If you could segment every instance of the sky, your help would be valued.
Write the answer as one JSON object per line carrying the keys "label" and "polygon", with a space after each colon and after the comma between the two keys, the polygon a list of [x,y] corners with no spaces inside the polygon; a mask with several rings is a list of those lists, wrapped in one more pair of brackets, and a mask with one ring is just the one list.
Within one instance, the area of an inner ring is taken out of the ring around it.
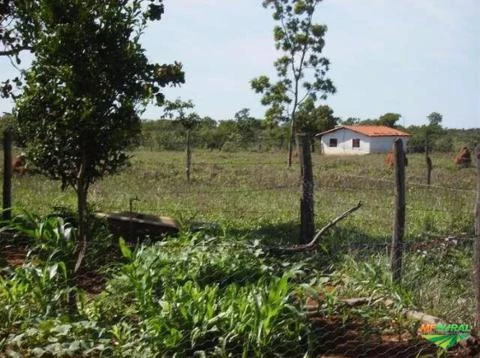
{"label": "sky", "polygon": [[[328,26],[323,54],[331,63],[328,76],[337,88],[337,93],[328,97],[322,104],[328,104],[339,118],[357,117],[362,119],[377,118],[388,111],[402,114],[399,124],[406,126],[427,124],[427,114],[438,112],[443,115],[443,126],[450,128],[480,128],[480,10],[480,0],[325,0],[317,6],[315,21]],[[182,62],[186,75],[186,83],[180,87],[164,89],[167,99],[192,99],[197,113],[219,120],[233,118],[234,114],[243,108],[249,108],[253,117],[262,118],[266,108],[260,104],[260,95],[251,90],[249,80],[264,74],[275,78],[273,63],[280,55],[274,46],[272,29],[274,25],[270,10],[262,7],[260,0],[165,0],[165,14],[161,21],[149,24],[142,41],[150,61],[160,63]],[[0,80],[14,76],[16,72],[6,59],[0,59]],[[143,114],[144,119],[157,119],[163,113],[161,109],[152,105]],[[10,112],[13,104],[6,100],[0,100],[0,112]]]}

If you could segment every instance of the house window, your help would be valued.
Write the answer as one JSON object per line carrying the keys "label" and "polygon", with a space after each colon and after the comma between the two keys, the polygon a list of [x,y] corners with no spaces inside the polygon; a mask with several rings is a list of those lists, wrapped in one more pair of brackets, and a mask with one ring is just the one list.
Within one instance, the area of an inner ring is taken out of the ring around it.
{"label": "house window", "polygon": [[352,148],[360,148],[360,139],[352,139]]}
{"label": "house window", "polygon": [[329,143],[329,147],[337,147],[337,138],[330,138]]}

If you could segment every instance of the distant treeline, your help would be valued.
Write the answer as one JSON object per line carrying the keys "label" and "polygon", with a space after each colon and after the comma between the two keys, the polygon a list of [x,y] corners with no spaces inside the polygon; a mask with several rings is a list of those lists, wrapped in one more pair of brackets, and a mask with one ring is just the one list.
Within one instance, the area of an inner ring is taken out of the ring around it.
{"label": "distant treeline", "polygon": [[[283,123],[275,124],[259,119],[252,118],[217,121],[207,117],[199,120],[192,132],[192,144],[194,148],[228,151],[238,151],[242,150],[257,151],[286,150],[288,145],[289,124]],[[436,152],[456,152],[461,146],[466,146],[472,149],[480,142],[480,128],[470,129],[446,129],[439,126],[425,126],[395,127],[412,134],[408,144],[408,151],[412,153],[421,153],[425,151],[425,137],[429,136],[428,145],[430,150]],[[142,138],[141,145],[145,148],[153,151],[160,150],[185,150],[185,129],[178,121],[162,119],[152,121],[144,121],[142,125]],[[348,120],[344,121],[338,120],[336,125],[345,124],[386,124],[373,120],[357,121],[353,123]],[[313,138],[315,131],[311,134],[313,149],[315,149],[315,142]],[[331,128],[319,128],[317,133]]]}
{"label": "distant treeline", "polygon": [[[191,132],[191,141],[193,148],[227,151],[239,151],[243,150],[256,151],[286,150],[288,146],[289,130],[289,123],[282,122],[276,123],[251,117],[246,109],[237,113],[233,119],[216,121],[209,117],[199,118]],[[299,112],[298,123],[298,131],[306,132],[312,140],[313,150],[318,142],[313,139],[315,134],[335,127],[342,124],[349,125],[355,124],[382,125],[398,128],[412,134],[408,144],[408,152],[413,153],[421,153],[425,151],[425,139],[428,135],[428,145],[430,150],[436,152],[456,152],[463,146],[473,149],[475,145],[480,143],[480,128],[464,129],[449,129],[441,127],[441,118],[433,121],[426,125],[405,127],[396,125],[401,116],[394,113],[387,113],[376,119],[361,120],[357,118],[350,118],[343,120],[333,115],[333,111],[327,106],[320,106],[316,113],[310,113],[306,116]],[[153,151],[167,150],[180,151],[185,149],[186,130],[180,121],[167,119],[143,120],[142,125],[142,134],[140,145],[145,149]],[[15,122],[13,116],[5,115],[0,118],[0,128],[1,132],[8,125],[15,127]]]}
{"label": "distant treeline", "polygon": [[[191,143],[194,148],[228,151],[236,151],[243,150],[258,151],[279,150],[287,148],[288,140],[288,125],[270,125],[262,120],[251,118],[244,120],[232,120],[216,121],[208,117],[199,120],[191,133]],[[142,146],[151,150],[185,150],[185,136],[186,130],[180,122],[173,120],[160,119],[153,121],[146,121],[142,123]]]}

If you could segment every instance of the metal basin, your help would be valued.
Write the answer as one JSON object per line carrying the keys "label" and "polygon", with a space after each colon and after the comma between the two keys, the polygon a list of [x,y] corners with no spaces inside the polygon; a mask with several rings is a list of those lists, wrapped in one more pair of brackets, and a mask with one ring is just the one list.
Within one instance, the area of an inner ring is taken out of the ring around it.
{"label": "metal basin", "polygon": [[126,241],[135,241],[147,237],[155,239],[163,238],[164,236],[179,233],[179,225],[173,218],[135,212],[128,212],[96,213],[95,216],[106,220],[112,234],[123,237]]}

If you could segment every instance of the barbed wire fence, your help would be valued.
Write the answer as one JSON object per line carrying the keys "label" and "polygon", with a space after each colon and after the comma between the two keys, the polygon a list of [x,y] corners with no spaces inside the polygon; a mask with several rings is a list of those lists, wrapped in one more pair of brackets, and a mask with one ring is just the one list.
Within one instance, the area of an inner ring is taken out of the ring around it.
{"label": "barbed wire fence", "polygon": [[[330,246],[349,256],[353,260],[318,275],[326,281],[322,287],[316,280],[311,286],[317,291],[317,295],[308,295],[301,305],[319,339],[314,342],[313,352],[318,356],[372,357],[381,356],[417,356],[422,353],[433,354],[435,346],[417,337],[419,325],[443,322],[474,325],[479,322],[479,308],[478,303],[480,261],[477,242],[480,238],[480,184],[470,189],[405,182],[405,177],[398,180],[342,173],[332,181],[311,175],[311,180],[303,176],[296,182],[275,183],[260,187],[226,185],[219,189],[203,185],[162,191],[163,197],[173,196],[186,201],[203,196],[218,196],[217,202],[228,201],[229,205],[219,205],[218,209],[223,213],[252,216],[265,214],[267,208],[249,209],[235,203],[235,198],[244,194],[267,194],[286,193],[291,201],[291,220],[300,227],[302,220],[301,208],[306,206],[307,226],[333,220],[340,213],[335,212],[340,205],[348,209],[360,201],[363,207],[334,230],[328,241],[338,241]],[[468,223],[475,222],[475,233],[454,230],[451,234],[430,233],[432,227],[437,223],[431,218],[443,214],[453,223],[458,217]],[[267,161],[254,163],[220,163],[210,162],[194,163],[190,173],[194,178],[196,166],[228,166],[242,168],[254,166],[273,167],[284,164]],[[402,331],[395,332],[385,321],[400,321],[402,317],[417,322],[409,335]],[[302,238],[292,240],[291,247],[309,243],[315,234],[315,229],[299,229]],[[446,202],[431,204],[441,192],[453,200],[458,197],[459,207],[455,203],[454,214]],[[423,228],[410,231],[410,221],[417,215],[424,215]],[[394,294],[402,290],[409,291],[408,304],[400,305]],[[408,198],[417,196],[425,197],[425,205],[411,205]],[[12,198],[7,196],[8,182],[4,189],[4,209],[12,207]],[[463,205],[476,195],[476,212]],[[378,237],[362,233],[366,226],[374,227]],[[393,274],[393,284],[385,283],[383,274]],[[334,304],[325,304],[329,295],[334,296]],[[403,190],[404,202],[398,202],[399,190]],[[4,184],[10,170],[5,163]],[[356,231],[354,226],[362,222],[363,229]],[[379,196],[386,196],[390,200],[375,200]],[[306,197],[315,203],[302,204]],[[8,154],[8,149],[4,150],[6,164]],[[394,223],[394,215],[401,216]],[[377,327],[373,327],[371,320],[375,320]],[[400,166],[397,159],[395,170]],[[321,240],[316,251],[323,245]],[[349,235],[341,230],[350,230]],[[397,291],[386,292],[396,287]]]}

